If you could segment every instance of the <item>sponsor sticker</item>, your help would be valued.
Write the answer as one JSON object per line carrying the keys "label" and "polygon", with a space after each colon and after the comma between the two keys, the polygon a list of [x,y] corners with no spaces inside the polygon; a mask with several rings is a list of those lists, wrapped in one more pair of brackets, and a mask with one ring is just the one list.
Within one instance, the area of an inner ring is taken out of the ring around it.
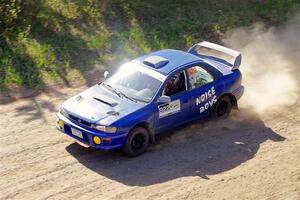
{"label": "sponsor sticker", "polygon": [[214,87],[210,87],[212,88],[202,94],[198,97],[196,99],[196,106],[200,106],[199,111],[200,109],[200,113],[202,113],[212,107],[217,101],[216,92]]}
{"label": "sponsor sticker", "polygon": [[180,112],[181,108],[180,107],[180,100],[176,100],[174,101],[173,101],[169,103],[162,105],[161,105],[158,107],[159,111],[159,118],[165,117],[171,115],[175,113]]}

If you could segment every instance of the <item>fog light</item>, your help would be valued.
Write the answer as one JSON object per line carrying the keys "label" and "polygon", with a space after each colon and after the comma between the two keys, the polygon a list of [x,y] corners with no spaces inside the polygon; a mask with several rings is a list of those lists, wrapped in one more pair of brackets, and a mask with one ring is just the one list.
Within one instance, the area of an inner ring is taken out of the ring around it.
{"label": "fog light", "polygon": [[60,129],[64,129],[63,128],[64,125],[62,120],[59,120],[58,124],[59,124]]}
{"label": "fog light", "polygon": [[94,136],[93,139],[94,143],[98,145],[101,144],[101,140],[98,136]]}

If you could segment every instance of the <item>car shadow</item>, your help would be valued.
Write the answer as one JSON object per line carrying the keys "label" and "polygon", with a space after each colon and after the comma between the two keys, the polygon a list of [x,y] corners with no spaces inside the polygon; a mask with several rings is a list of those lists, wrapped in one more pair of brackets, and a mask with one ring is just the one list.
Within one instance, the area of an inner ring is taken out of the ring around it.
{"label": "car shadow", "polygon": [[268,140],[276,141],[284,141],[285,138],[276,133],[266,126],[257,114],[247,109],[243,109],[240,111],[234,111],[228,119],[219,121],[207,119],[197,121],[171,131],[161,136],[158,140],[157,144],[151,145],[148,151],[144,154],[135,158],[129,158],[125,156],[119,151],[108,152],[80,146],[76,143],[71,144],[65,148],[72,155],[82,164],[100,175],[127,185],[134,186],[146,186],[186,176],[199,176],[205,179],[209,179],[208,175],[217,174],[234,168],[254,157],[260,146],[264,142]]}

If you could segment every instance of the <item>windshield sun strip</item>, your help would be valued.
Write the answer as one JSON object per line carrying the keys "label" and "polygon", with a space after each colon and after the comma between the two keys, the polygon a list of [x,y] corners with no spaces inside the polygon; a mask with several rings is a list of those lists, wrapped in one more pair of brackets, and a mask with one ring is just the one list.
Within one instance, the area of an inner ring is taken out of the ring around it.
{"label": "windshield sun strip", "polygon": [[133,66],[134,66],[134,68],[141,72],[142,72],[162,82],[166,79],[166,76],[154,70],[150,69],[149,68],[144,66],[137,63],[131,62],[132,63],[128,63]]}

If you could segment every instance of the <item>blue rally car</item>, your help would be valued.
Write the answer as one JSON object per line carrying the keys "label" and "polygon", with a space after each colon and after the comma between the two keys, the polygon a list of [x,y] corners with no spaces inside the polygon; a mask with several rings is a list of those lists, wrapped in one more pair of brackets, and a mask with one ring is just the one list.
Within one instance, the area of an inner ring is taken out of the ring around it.
{"label": "blue rally car", "polygon": [[186,52],[178,50],[162,50],[145,55],[131,61],[121,66],[117,72],[110,76],[108,72],[104,73],[105,80],[97,84],[64,102],[57,114],[57,129],[85,144],[96,148],[106,150],[121,149],[129,156],[136,156],[144,152],[148,146],[149,142],[155,142],[155,136],[167,130],[197,119],[210,115],[215,118],[225,118],[233,108],[237,108],[237,100],[242,96],[244,88],[241,84],[241,73],[239,69],[241,62],[241,54],[231,49],[208,42],[201,42],[196,44]]}

